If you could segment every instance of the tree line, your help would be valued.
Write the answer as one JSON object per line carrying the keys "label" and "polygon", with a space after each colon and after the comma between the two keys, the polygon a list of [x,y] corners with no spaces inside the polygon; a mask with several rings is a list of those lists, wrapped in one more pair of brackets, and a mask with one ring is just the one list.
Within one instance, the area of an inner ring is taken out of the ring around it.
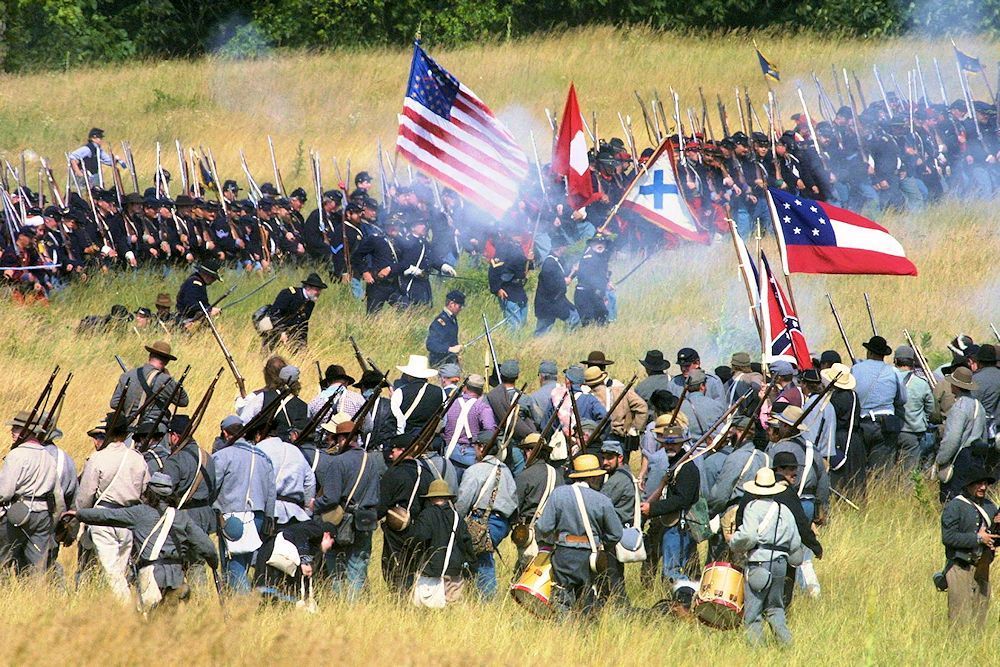
{"label": "tree line", "polygon": [[7,72],[62,68],[83,64],[123,62],[135,58],[179,58],[213,54],[236,58],[258,57],[275,49],[316,49],[406,45],[419,29],[435,45],[507,39],[549,30],[599,24],[681,30],[789,30],[875,39],[910,32],[929,34],[983,33],[1000,37],[1000,0],[947,0],[943,2],[913,2],[897,0],[747,0],[737,3],[726,0],[637,0],[620,4],[597,0],[411,0],[227,0],[219,3],[200,0],[0,0],[0,66]]}

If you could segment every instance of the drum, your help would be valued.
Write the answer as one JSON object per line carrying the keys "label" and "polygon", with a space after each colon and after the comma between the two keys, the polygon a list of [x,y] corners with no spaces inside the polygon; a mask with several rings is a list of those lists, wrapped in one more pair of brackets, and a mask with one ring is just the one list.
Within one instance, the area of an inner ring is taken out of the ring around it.
{"label": "drum", "polygon": [[712,562],[707,565],[702,575],[699,589],[694,601],[693,611],[696,617],[705,624],[718,629],[734,629],[741,624],[744,602],[743,573],[727,562]]}
{"label": "drum", "polygon": [[552,585],[551,574],[552,569],[551,560],[551,552],[544,551],[539,553],[534,557],[517,582],[511,586],[511,594],[515,601],[533,615],[540,618],[548,618],[554,613],[551,604]]}

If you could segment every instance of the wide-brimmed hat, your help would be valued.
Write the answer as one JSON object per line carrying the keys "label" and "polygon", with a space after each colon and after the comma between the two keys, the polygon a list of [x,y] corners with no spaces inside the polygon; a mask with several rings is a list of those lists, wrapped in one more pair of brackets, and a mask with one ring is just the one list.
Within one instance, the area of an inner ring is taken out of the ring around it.
{"label": "wide-brimmed hat", "polygon": [[[781,412],[776,414],[772,413],[771,417],[768,421],[769,425],[783,424],[791,426],[795,426],[802,416],[803,412],[801,407],[793,405],[789,405]],[[801,422],[795,427],[801,432],[808,430],[808,426]]]}
{"label": "wide-brimmed hat", "polygon": [[455,495],[452,491],[447,481],[443,479],[436,479],[431,482],[428,489],[428,492],[421,497],[426,499],[443,498],[455,499]]}
{"label": "wide-brimmed hat", "polygon": [[752,361],[749,353],[745,352],[735,352],[731,358],[731,363],[732,367],[749,367]]}
{"label": "wide-brimmed hat", "polygon": [[966,367],[962,366],[954,369],[952,373],[945,375],[945,379],[951,384],[962,389],[973,391],[978,389],[979,385],[974,381],[972,371]]}
{"label": "wide-brimmed hat", "polygon": [[573,459],[573,472],[569,473],[569,477],[575,479],[581,479],[602,476],[607,472],[602,468],[599,460],[595,455],[589,454],[582,454]]}
{"label": "wide-brimmed hat", "polygon": [[458,378],[462,377],[462,371],[460,366],[456,363],[445,363],[439,366],[439,377],[444,378]]}
{"label": "wide-brimmed hat", "polygon": [[37,417],[33,420],[31,420],[31,412],[27,410],[21,410],[11,419],[5,422],[5,425],[8,426],[19,429],[24,429],[30,419],[32,422],[32,430],[36,431],[40,425],[42,419]]}
{"label": "wide-brimmed hat", "polygon": [[607,379],[608,375],[600,366],[589,366],[584,371],[583,383],[589,386],[593,386],[601,384]]}
{"label": "wide-brimmed hat", "polygon": [[352,385],[355,388],[364,389],[377,387],[382,380],[382,374],[374,370],[367,370],[362,373],[361,377],[357,382]]}
{"label": "wide-brimmed hat", "polygon": [[831,367],[821,371],[821,376],[827,383],[834,382],[835,387],[846,390],[853,390],[856,386],[857,382],[849,367],[842,363],[834,363]]}
{"label": "wide-brimmed hat", "polygon": [[771,468],[764,467],[758,470],[753,480],[746,482],[743,486],[743,490],[747,493],[757,496],[771,496],[779,494],[787,488],[787,482],[776,480],[774,472]]}
{"label": "wide-brimmed hat", "polygon": [[485,378],[481,375],[473,374],[467,377],[466,388],[481,392],[484,389],[486,382]]}
{"label": "wide-brimmed hat", "polygon": [[402,373],[414,377],[426,379],[434,377],[438,374],[437,370],[430,367],[427,357],[422,355],[410,355],[406,365],[395,367]]}
{"label": "wide-brimmed hat", "polygon": [[775,454],[770,467],[774,469],[785,467],[798,467],[799,461],[791,451],[780,451]]}
{"label": "wide-brimmed hat", "polygon": [[996,346],[989,344],[982,344],[980,347],[976,355],[976,361],[982,365],[995,365],[997,362]]}
{"label": "wide-brimmed hat", "polygon": [[982,481],[987,481],[987,483],[992,484],[996,482],[996,478],[983,467],[981,466],[975,465],[968,469],[961,479],[961,488]]}
{"label": "wide-brimmed hat", "polygon": [[638,361],[646,370],[653,371],[664,371],[670,367],[671,362],[664,358],[662,351],[658,350],[648,350],[645,355],[644,359]]}
{"label": "wide-brimmed hat", "polygon": [[172,361],[178,358],[172,354],[172,347],[167,341],[155,341],[154,343],[145,347],[146,350],[152,355],[159,357],[168,361]]}
{"label": "wide-brimmed hat", "polygon": [[[514,445],[519,448],[526,449],[532,449],[538,444],[541,439],[541,435],[536,432],[527,434],[522,440]],[[541,446],[551,448],[551,444],[547,441],[543,441]]]}
{"label": "wide-brimmed hat", "polygon": [[173,304],[172,299],[168,293],[159,293],[156,298],[154,306],[159,307],[170,308]]}
{"label": "wide-brimmed hat", "polygon": [[587,366],[595,366],[603,368],[614,363],[614,361],[607,359],[603,351],[596,350],[595,351],[591,351],[586,359],[580,362],[581,363]]}
{"label": "wide-brimmed hat", "polygon": [[317,273],[313,272],[308,275],[301,283],[303,287],[314,287],[320,289],[327,289],[328,285],[323,281]]}
{"label": "wide-brimmed hat", "polygon": [[866,342],[862,344],[864,348],[873,354],[884,357],[892,354],[893,351],[883,336],[874,335]]}
{"label": "wide-brimmed hat", "polygon": [[349,374],[343,366],[336,364],[331,364],[326,369],[324,375],[324,379],[326,383],[339,382],[350,385],[355,383],[355,379]]}

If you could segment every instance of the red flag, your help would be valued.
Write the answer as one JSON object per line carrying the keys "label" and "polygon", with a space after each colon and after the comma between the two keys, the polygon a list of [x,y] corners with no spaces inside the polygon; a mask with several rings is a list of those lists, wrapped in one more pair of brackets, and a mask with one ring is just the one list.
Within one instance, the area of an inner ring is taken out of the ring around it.
{"label": "red flag", "polygon": [[807,343],[799,322],[797,315],[771,270],[765,256],[761,253],[762,270],[759,275],[760,285],[760,302],[762,310],[762,321],[765,345],[768,355],[766,362],[782,359],[796,364],[800,370],[805,370],[813,367]]}
{"label": "red flag", "polygon": [[588,146],[584,130],[584,125],[578,104],[574,86],[571,84],[563,114],[551,166],[552,172],[566,178],[568,197],[574,209],[586,205],[594,195],[592,177],[588,154]]}

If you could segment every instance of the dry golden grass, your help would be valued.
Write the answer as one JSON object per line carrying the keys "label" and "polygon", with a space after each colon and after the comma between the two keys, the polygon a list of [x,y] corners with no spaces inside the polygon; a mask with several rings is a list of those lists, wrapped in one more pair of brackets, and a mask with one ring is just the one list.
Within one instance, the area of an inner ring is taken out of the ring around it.
{"label": "dry golden grass", "polygon": [[[342,656],[351,662],[425,664],[531,663],[736,664],[957,664],[968,656],[988,656],[999,638],[993,622],[982,635],[947,631],[943,600],[928,579],[942,561],[936,504],[917,500],[907,484],[881,489],[860,515],[838,505],[822,536],[829,556],[817,566],[824,588],[821,600],[797,599],[790,619],[796,647],[784,652],[749,652],[738,633],[727,634],[680,622],[608,615],[594,624],[557,625],[533,620],[506,599],[485,605],[472,601],[437,614],[415,611],[388,598],[373,558],[371,594],[355,607],[320,594],[321,614],[313,618],[275,610],[256,611],[251,601],[231,601],[226,623],[208,590],[175,616],[144,623],[114,605],[106,589],[89,583],[77,595],[32,583],[3,582],[0,611],[8,620],[0,650],[1,663],[133,664],[139,662],[247,663],[265,656],[273,663],[296,664]],[[295,181],[293,157],[299,141],[371,171],[375,136],[390,144],[409,53],[377,52],[287,57],[250,63],[174,62],[0,79],[0,153],[28,148],[54,158],[72,147],[93,123],[108,129],[110,139],[131,138],[143,173],[150,170],[153,140],[211,146],[225,175],[237,174],[237,150],[244,146],[259,181],[269,180],[264,135],[273,134],[288,185]],[[593,29],[544,38],[436,53],[442,62],[508,119],[523,142],[532,127],[545,144],[543,106],[559,109],[570,77],[576,81],[584,108],[598,110],[605,135],[617,127],[614,110],[635,112],[630,91],[676,88],[689,100],[702,82],[709,93],[750,82],[759,100],[763,91],[747,37],[733,36],[709,40],[636,30],[622,33]],[[984,341],[999,300],[994,257],[998,215],[990,204],[946,202],[918,215],[884,217],[883,223],[899,237],[922,273],[919,278],[796,276],[795,289],[803,326],[814,350],[841,346],[823,294],[831,291],[856,349],[870,333],[861,292],[870,291],[881,332],[898,345],[903,327],[932,336],[927,354],[940,363],[946,341],[961,329]],[[533,339],[529,331],[496,333],[499,356],[518,356],[528,380],[540,359],[555,358],[562,367],[600,348],[615,360],[615,376],[628,380],[646,349],[660,348],[670,355],[685,344],[699,348],[707,367],[726,362],[732,352],[758,348],[729,244],[660,253],[620,287],[620,320],[604,328]],[[73,286],[57,295],[49,308],[0,307],[0,416],[29,405],[55,363],[76,373],[62,419],[63,445],[81,466],[92,447],[83,433],[103,415],[119,372],[112,355],[118,353],[131,365],[144,361],[142,347],[160,334],[76,338],[72,328],[85,313],[106,313],[112,304],[149,305],[158,291],[175,291],[184,275],[143,272]],[[293,358],[304,371],[306,399],[315,393],[314,360],[355,368],[346,336],[354,333],[365,350],[384,368],[421,349],[430,309],[365,318],[363,307],[338,286],[324,294],[314,315],[310,351]],[[872,62],[906,64],[911,54],[948,56],[949,44],[899,40],[877,43],[757,38],[790,83],[831,62],[868,72]],[[288,270],[257,299],[228,310],[217,322],[251,387],[259,386],[262,358],[249,314],[283,284],[294,284],[307,270]],[[180,367],[191,362],[190,390],[198,396],[224,361],[208,332],[172,336]],[[500,319],[481,272],[462,270],[482,283],[461,283],[471,296],[462,321],[464,340],[476,334],[481,311]],[[226,374],[198,436],[208,444],[219,419],[229,412],[236,387]],[[630,589],[638,606],[649,607],[663,592],[643,589],[630,571]],[[482,368],[482,343],[462,359],[468,372]],[[230,273],[243,294],[264,279]],[[620,277],[638,260],[623,256],[613,266]],[[62,563],[73,572],[73,554],[63,554]],[[156,103],[155,88],[172,97]],[[447,287],[439,283],[436,304]]]}

